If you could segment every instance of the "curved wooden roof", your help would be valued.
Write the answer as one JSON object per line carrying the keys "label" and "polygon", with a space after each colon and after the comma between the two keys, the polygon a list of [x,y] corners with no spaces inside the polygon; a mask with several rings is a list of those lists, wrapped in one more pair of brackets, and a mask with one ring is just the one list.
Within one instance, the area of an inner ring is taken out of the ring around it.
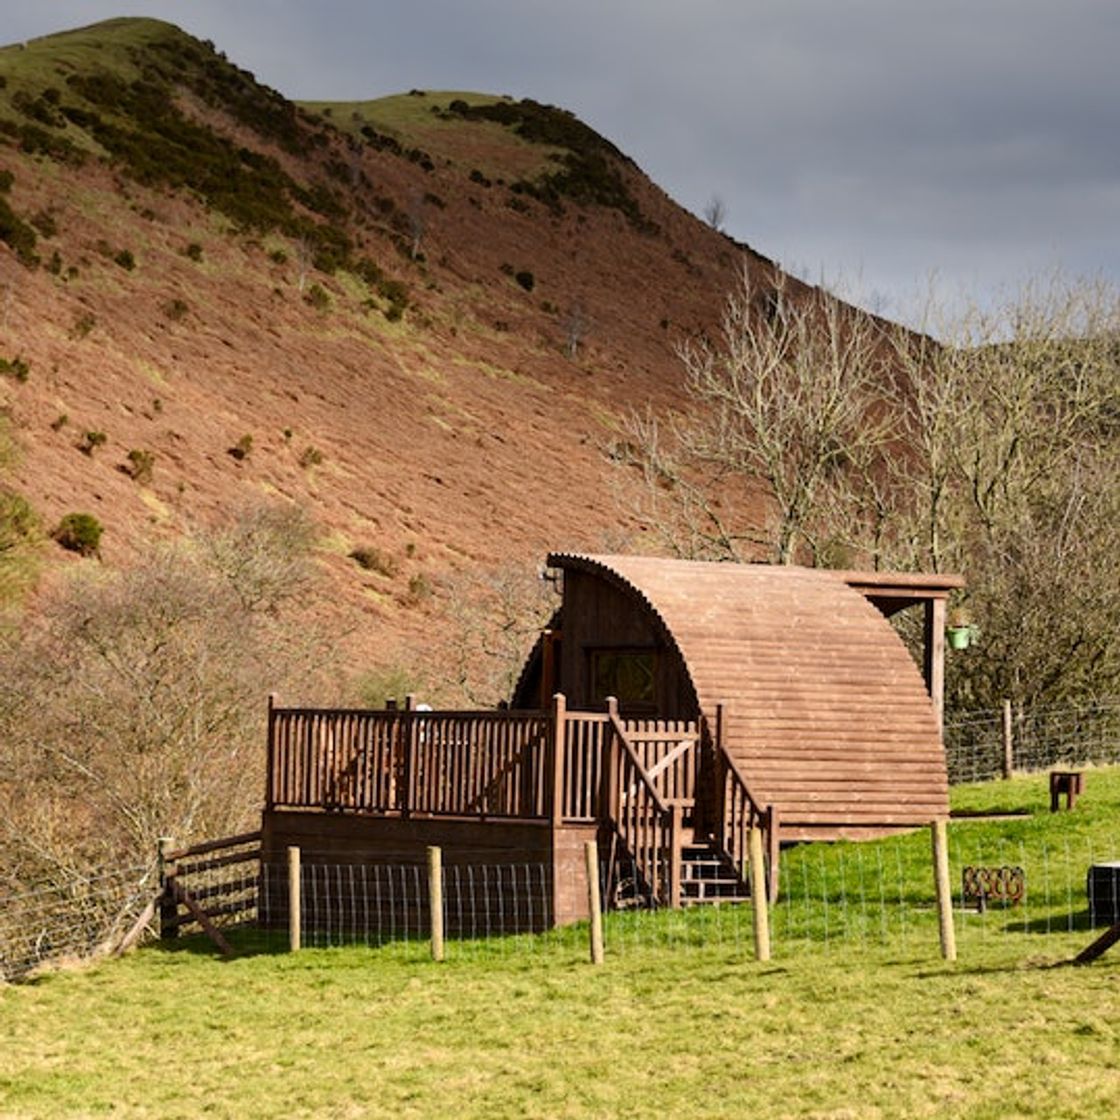
{"label": "curved wooden roof", "polygon": [[683,561],[635,556],[587,556],[560,554],[549,558],[552,565],[595,573],[615,584],[654,616],[669,645],[677,648],[695,691],[700,710],[712,721],[718,703],[725,704],[725,745],[757,801],[779,806],[783,835],[793,838],[864,836],[894,828],[913,827],[948,815],[947,777],[940,730],[932,702],[916,663],[883,613],[852,585],[854,574],[795,567]]}

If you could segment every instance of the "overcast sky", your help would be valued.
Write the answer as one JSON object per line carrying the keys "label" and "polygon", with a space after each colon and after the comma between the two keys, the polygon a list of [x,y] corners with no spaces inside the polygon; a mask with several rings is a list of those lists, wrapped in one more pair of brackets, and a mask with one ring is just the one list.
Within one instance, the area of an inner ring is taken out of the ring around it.
{"label": "overcast sky", "polygon": [[12,42],[126,13],[164,18],[213,43],[234,61],[293,99],[365,99],[415,88],[474,90],[530,97],[569,109],[620,147],[680,203],[699,214],[714,195],[725,204],[727,232],[806,277],[841,285],[888,314],[909,319],[933,274],[947,299],[965,293],[982,301],[1050,268],[1120,280],[1120,2],[1112,0],[474,0],[151,0],[0,0],[0,42]]}

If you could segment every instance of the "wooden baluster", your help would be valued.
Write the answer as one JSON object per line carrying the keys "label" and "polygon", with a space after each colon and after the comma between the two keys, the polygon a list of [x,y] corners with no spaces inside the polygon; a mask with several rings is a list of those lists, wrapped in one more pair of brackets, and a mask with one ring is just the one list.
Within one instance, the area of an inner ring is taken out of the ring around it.
{"label": "wooden baluster", "polygon": [[676,910],[682,907],[682,851],[683,829],[683,806],[676,802],[672,807],[669,842],[670,850],[669,889],[670,894],[669,905]]}

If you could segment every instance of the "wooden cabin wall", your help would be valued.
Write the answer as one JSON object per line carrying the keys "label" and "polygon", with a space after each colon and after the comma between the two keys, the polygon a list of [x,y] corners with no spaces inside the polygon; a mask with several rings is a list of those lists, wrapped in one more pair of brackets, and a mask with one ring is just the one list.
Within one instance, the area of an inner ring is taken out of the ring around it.
{"label": "wooden cabin wall", "polygon": [[628,595],[608,581],[590,573],[569,570],[565,573],[562,618],[562,641],[558,689],[566,695],[568,708],[587,710],[595,706],[591,694],[590,655],[593,650],[651,650],[657,655],[656,688],[656,717],[666,719],[695,718],[697,711],[692,686],[675,647],[666,645],[651,613],[634,595]]}
{"label": "wooden cabin wall", "polygon": [[[441,847],[443,867],[450,873],[445,889],[449,935],[480,935],[488,926],[491,932],[535,932],[589,917],[584,842],[597,837],[600,828],[594,824],[568,825],[556,828],[544,823],[360,816],[343,813],[272,811],[262,817],[262,864],[272,883],[267,906],[262,900],[259,919],[265,928],[283,928],[287,921],[287,847],[299,846],[304,866],[369,866],[416,870],[419,896],[414,888],[404,904],[400,898],[361,899],[365,919],[378,927],[395,922],[417,931],[427,928],[426,895],[420,880],[426,873],[428,845]],[[345,927],[350,903],[345,890],[328,908],[335,928]]]}

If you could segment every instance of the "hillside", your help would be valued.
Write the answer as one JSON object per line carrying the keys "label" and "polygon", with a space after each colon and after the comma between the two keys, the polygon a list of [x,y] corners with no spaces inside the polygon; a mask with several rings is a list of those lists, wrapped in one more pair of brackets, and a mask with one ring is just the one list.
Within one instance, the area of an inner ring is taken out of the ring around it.
{"label": "hillside", "polygon": [[[0,355],[10,369],[0,380],[0,402],[15,450],[4,484],[28,499],[48,529],[69,511],[89,511],[103,523],[102,561],[116,566],[255,497],[282,495],[308,507],[320,529],[319,559],[334,591],[323,607],[358,625],[366,651],[424,631],[448,574],[540,556],[548,549],[640,544],[641,527],[619,513],[604,452],[623,412],[648,403],[658,411],[683,402],[675,343],[717,323],[723,297],[744,260],[764,278],[772,265],[682,210],[616,148],[563,110],[479,94],[420,91],[363,103],[293,105],[205,44],[158,20],[121,19],[0,49]],[[359,546],[378,550],[384,571],[362,568],[348,554]],[[48,566],[89,563],[47,544]]]}

